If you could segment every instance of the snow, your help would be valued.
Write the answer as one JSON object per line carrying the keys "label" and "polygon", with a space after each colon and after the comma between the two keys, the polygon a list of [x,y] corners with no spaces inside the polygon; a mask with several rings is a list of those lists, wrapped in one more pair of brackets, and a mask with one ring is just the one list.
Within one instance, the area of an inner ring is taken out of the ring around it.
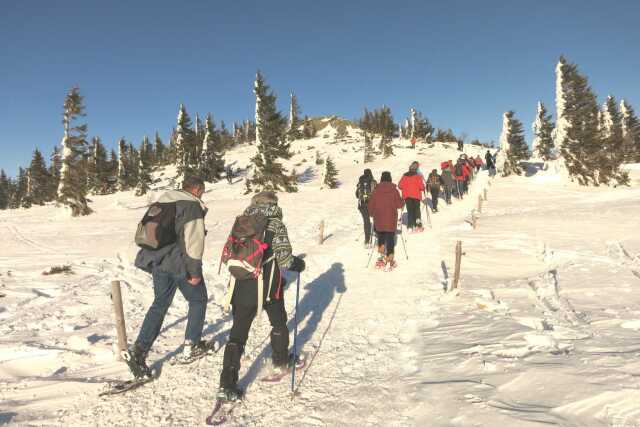
{"label": "snow", "polygon": [[[352,193],[364,166],[377,176],[389,169],[396,182],[414,158],[427,170],[459,155],[454,144],[420,145],[413,151],[407,139],[394,139],[394,156],[362,165],[362,141],[358,129],[347,127],[353,143],[334,143],[330,128],[316,138],[292,142],[293,157],[285,166],[303,173],[298,193],[278,195],[295,253],[306,253],[307,270],[301,275],[298,347],[309,355],[309,364],[297,377],[297,394],[291,399],[289,381],[269,386],[257,380],[268,357],[269,322],[254,323],[243,360],[241,383],[248,392],[229,425],[286,426],[419,426],[531,426],[543,424],[570,426],[630,426],[639,424],[640,238],[633,212],[640,208],[639,188],[584,188],[567,182],[552,171],[529,167],[526,175],[490,179],[484,170],[472,185],[469,196],[431,215],[432,226],[423,233],[405,235],[408,261],[400,241],[397,247],[398,269],[388,274],[365,268],[369,253],[363,249],[362,222]],[[109,296],[111,280],[121,280],[129,343],[134,340],[153,295],[149,276],[133,267],[135,225],[158,192],[140,198],[126,192],[93,198],[93,215],[73,219],[52,205],[0,212],[0,336],[0,424],[86,426],[200,425],[212,407],[222,361],[222,351],[186,367],[163,363],[177,351],[183,339],[187,303],[177,295],[148,359],[163,370],[156,381],[126,395],[98,399],[108,380],[128,378],[125,364],[114,360],[115,333]],[[217,275],[217,259],[233,220],[249,201],[241,182],[208,184],[204,199],[208,206],[205,277],[210,297],[204,338],[225,342],[231,324],[229,316],[222,313],[226,277]],[[335,160],[341,185],[338,189],[319,192],[321,166],[313,162],[316,151]],[[241,145],[226,155],[244,175],[256,145]],[[462,240],[463,252],[460,289],[445,293],[452,281],[455,243]],[[486,188],[488,200],[483,202],[476,230],[466,222]],[[157,188],[171,186],[174,168],[156,172]],[[43,276],[40,272],[64,263],[70,265],[74,274]],[[287,314],[294,317],[295,282],[285,291]],[[317,245],[317,228],[324,219],[326,242]],[[640,179],[640,164],[626,166],[635,181]],[[484,147],[464,146],[468,155],[484,154]]]}
{"label": "snow", "polygon": [[509,131],[510,121],[507,111],[503,115],[503,124],[501,134],[499,139],[500,149],[496,158],[496,167],[498,171],[502,171],[504,167],[510,147],[509,144]]}
{"label": "snow", "polygon": [[623,98],[620,102],[620,110],[622,121],[621,119],[622,130],[622,134],[623,138],[626,137],[628,131],[627,128],[627,121],[630,114],[629,109],[625,100]]}
{"label": "snow", "polygon": [[605,101],[599,113],[601,114],[599,124],[601,123],[603,127],[602,131],[604,137],[608,137],[611,133],[611,130],[613,126],[613,122],[611,113],[608,107],[608,100],[612,97],[608,95],[607,101]]}

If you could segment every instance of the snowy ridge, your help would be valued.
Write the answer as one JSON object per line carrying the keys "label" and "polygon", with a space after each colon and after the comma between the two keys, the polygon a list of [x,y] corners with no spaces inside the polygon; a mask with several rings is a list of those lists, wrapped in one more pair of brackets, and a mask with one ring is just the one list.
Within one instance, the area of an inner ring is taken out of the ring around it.
{"label": "snowy ridge", "polygon": [[[299,308],[299,349],[309,353],[308,365],[298,378],[296,398],[290,399],[288,381],[271,386],[256,380],[268,359],[268,322],[254,323],[243,360],[240,385],[247,387],[246,402],[238,407],[230,425],[371,426],[574,425],[639,425],[637,400],[639,383],[640,279],[632,272],[640,270],[640,239],[632,212],[640,207],[640,190],[633,188],[582,188],[552,178],[555,173],[532,168],[527,176],[491,179],[482,171],[465,199],[430,215],[433,227],[420,234],[406,235],[408,261],[399,241],[396,251],[399,267],[393,274],[364,269],[369,253],[362,248],[362,224],[352,192],[364,166],[361,138],[357,130],[348,128],[349,139],[336,143],[334,126],[329,126],[312,139],[292,142],[293,156],[285,166],[300,173],[299,193],[279,195],[295,253],[307,253],[307,271],[303,272]],[[0,212],[0,235],[9,251],[0,254],[0,423],[23,425],[167,425],[182,426],[201,425],[212,406],[222,361],[221,352],[186,367],[164,363],[179,349],[185,328],[186,303],[178,294],[148,359],[162,370],[158,380],[128,394],[108,399],[96,397],[108,380],[129,377],[125,365],[113,359],[115,338],[109,294],[111,280],[122,280],[129,343],[133,341],[153,296],[149,277],[132,266],[136,251],[131,236],[148,200],[129,192],[93,197],[94,216],[71,219],[51,206]],[[208,205],[205,277],[209,294],[205,338],[225,342],[231,320],[221,312],[227,278],[216,275],[219,252],[235,217],[248,204],[242,183],[256,146],[244,145],[228,153],[226,160],[241,171],[233,184],[222,182],[208,186],[204,199]],[[415,158],[425,173],[459,154],[453,144],[420,144],[412,151],[407,140],[394,140],[395,156],[366,164],[377,179],[383,170],[391,170],[395,183]],[[342,186],[335,190],[320,190],[320,166],[315,164],[315,154],[334,157]],[[460,290],[447,292],[453,273],[455,242],[464,242]],[[173,186],[174,169],[156,171],[156,190]],[[487,194],[475,231],[466,221],[486,188]],[[43,276],[40,272],[60,264],[69,264],[74,274]],[[296,284],[286,290],[287,313],[292,317]],[[317,226],[325,220],[325,244],[317,245]],[[464,146],[470,155],[485,154],[482,147]],[[640,178],[640,167],[630,167],[633,180]]]}

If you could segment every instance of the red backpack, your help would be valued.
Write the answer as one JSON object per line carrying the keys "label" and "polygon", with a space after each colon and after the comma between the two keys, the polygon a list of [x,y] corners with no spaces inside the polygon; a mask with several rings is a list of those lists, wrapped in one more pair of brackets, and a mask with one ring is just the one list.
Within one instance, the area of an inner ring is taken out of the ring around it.
{"label": "red backpack", "polygon": [[262,271],[264,251],[269,247],[264,241],[268,220],[264,215],[257,214],[255,215],[243,215],[236,217],[233,227],[222,252],[219,268],[219,272],[223,263],[227,266],[231,275],[237,280],[241,280],[258,279]]}

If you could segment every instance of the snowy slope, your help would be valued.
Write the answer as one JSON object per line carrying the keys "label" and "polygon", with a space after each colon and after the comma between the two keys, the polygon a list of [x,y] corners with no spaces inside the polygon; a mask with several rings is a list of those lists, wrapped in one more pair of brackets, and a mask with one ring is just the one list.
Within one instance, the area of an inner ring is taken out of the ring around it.
{"label": "snowy slope", "polygon": [[[268,356],[268,320],[254,323],[244,356],[241,384],[248,388],[245,403],[238,408],[232,425],[344,425],[525,426],[543,423],[561,425],[637,425],[640,421],[640,359],[640,236],[632,213],[640,207],[640,191],[634,188],[586,189],[568,185],[550,173],[531,168],[532,176],[490,180],[483,171],[466,198],[431,215],[433,226],[424,233],[407,235],[407,261],[400,242],[397,247],[399,268],[391,275],[364,268],[369,254],[362,248],[362,225],[352,192],[363,168],[361,139],[356,130],[348,130],[353,142],[333,144],[333,130],[329,125],[313,140],[292,142],[295,155],[286,165],[304,174],[299,193],[279,195],[295,252],[307,254],[307,270],[303,273],[299,309],[299,347],[308,353],[311,361],[298,379],[296,398],[290,399],[288,382],[269,386],[256,380]],[[179,348],[185,328],[186,303],[178,294],[148,360],[162,370],[159,380],[127,395],[106,399],[97,397],[107,379],[127,378],[126,367],[112,358],[115,338],[109,295],[111,280],[122,280],[129,341],[133,341],[153,295],[149,276],[133,268],[132,232],[148,199],[124,193],[93,198],[94,216],[73,219],[52,206],[0,213],[0,296],[0,422],[21,425],[201,425],[211,408],[222,362],[222,352],[187,367],[162,364]],[[205,276],[210,296],[204,337],[225,342],[231,322],[221,309],[226,277],[216,275],[219,251],[234,218],[247,204],[241,175],[232,185],[222,182],[209,187],[204,199],[208,205]],[[426,172],[459,154],[450,143],[410,150],[408,141],[397,140],[396,157],[367,164],[378,178],[383,170],[391,170],[395,182],[415,157]],[[337,190],[319,190],[320,166],[315,165],[315,150],[336,160],[342,184]],[[461,290],[445,293],[452,276],[455,241],[463,241]],[[244,171],[256,147],[244,146],[229,153],[228,158]],[[484,189],[489,193],[474,231],[469,224],[470,215]],[[75,274],[43,276],[41,271],[60,264],[70,264]],[[327,240],[320,246],[316,242],[318,223],[326,221]],[[286,293],[287,311],[292,318],[295,284]],[[466,147],[473,154],[483,154],[479,147]]]}

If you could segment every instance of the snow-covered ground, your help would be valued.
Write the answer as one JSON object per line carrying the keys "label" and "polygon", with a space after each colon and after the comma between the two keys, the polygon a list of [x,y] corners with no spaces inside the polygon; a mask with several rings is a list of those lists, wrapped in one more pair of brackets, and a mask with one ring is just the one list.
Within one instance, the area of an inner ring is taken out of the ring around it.
{"label": "snow-covered ground", "polygon": [[[240,383],[247,388],[246,401],[236,409],[231,425],[288,426],[350,425],[355,426],[531,426],[545,424],[569,426],[640,426],[640,236],[636,214],[640,208],[639,188],[580,189],[532,166],[526,176],[490,179],[484,171],[474,183],[468,197],[431,215],[432,227],[421,234],[406,235],[408,261],[400,241],[397,247],[399,266],[392,274],[365,268],[369,253],[362,248],[362,224],[353,193],[363,167],[361,142],[332,144],[333,136],[313,140],[294,142],[291,163],[303,176],[299,193],[279,195],[295,253],[306,253],[307,270],[303,273],[299,309],[299,347],[310,357],[306,369],[297,377],[297,393],[292,400],[288,380],[272,386],[256,380],[268,357],[268,320],[254,323],[244,357]],[[74,219],[52,206],[0,212],[0,408],[0,424],[82,426],[202,425],[212,406],[222,362],[222,351],[187,367],[163,363],[181,347],[186,319],[186,303],[178,294],[148,360],[162,371],[158,380],[122,396],[98,398],[107,380],[128,378],[126,366],[114,360],[115,331],[109,294],[111,280],[122,280],[129,343],[134,340],[153,293],[149,276],[133,268],[133,232],[149,198],[124,193],[93,198],[94,215]],[[226,278],[217,274],[218,256],[233,220],[249,201],[240,176],[232,185],[222,182],[209,186],[204,198],[208,205],[205,279],[210,293],[204,337],[225,342],[231,322],[222,312]],[[396,156],[368,164],[377,178],[383,170],[391,170],[395,182],[416,157],[426,172],[459,154],[452,145],[442,144],[411,150],[407,141],[397,141]],[[320,190],[321,166],[315,165],[315,150],[335,158],[342,183],[338,190]],[[447,293],[453,273],[455,243],[460,239],[463,250],[460,290]],[[254,147],[246,146],[227,154],[236,167],[245,168]],[[488,196],[473,230],[469,218],[486,188]],[[73,275],[42,275],[50,266],[70,264]],[[296,284],[286,292],[287,311],[292,319]],[[327,238],[323,245],[317,244],[318,224],[324,220]],[[470,154],[484,154],[480,147],[465,146]],[[638,183],[640,168],[630,167],[633,180]],[[356,131],[350,130],[351,141],[360,141]]]}

